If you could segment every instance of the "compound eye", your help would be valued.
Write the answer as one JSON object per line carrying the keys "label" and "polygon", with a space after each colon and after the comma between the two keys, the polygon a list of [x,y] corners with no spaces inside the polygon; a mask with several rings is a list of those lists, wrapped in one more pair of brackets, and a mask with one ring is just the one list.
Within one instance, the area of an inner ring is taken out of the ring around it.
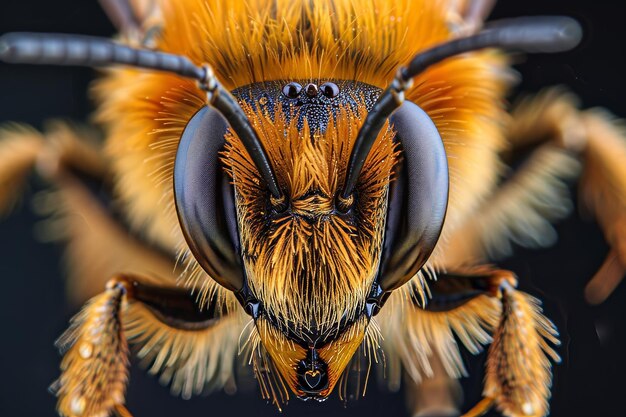
{"label": "compound eye", "polygon": [[303,87],[299,83],[293,82],[289,83],[283,87],[282,91],[283,95],[287,97],[288,98],[297,98],[299,95]]}
{"label": "compound eye", "polygon": [[336,84],[331,82],[328,82],[323,84],[320,88],[321,91],[323,95],[329,98],[333,98],[339,95],[339,88]]}

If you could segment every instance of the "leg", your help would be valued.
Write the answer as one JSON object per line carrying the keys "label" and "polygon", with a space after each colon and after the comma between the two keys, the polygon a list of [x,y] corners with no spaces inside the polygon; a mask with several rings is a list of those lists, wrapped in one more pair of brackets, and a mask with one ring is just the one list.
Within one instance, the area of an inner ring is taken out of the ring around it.
{"label": "leg", "polygon": [[219,317],[226,312],[219,304],[210,308],[201,308],[189,292],[181,289],[156,287],[144,284],[135,277],[122,275],[109,281],[105,292],[93,298],[73,320],[71,326],[59,340],[58,345],[65,354],[61,367],[63,373],[53,387],[58,397],[58,412],[65,417],[92,416],[107,416],[114,412],[122,416],[130,415],[123,405],[128,374],[128,341],[139,348],[139,357],[152,364],[151,372],[161,372],[164,382],[173,381],[172,389],[185,395],[202,391],[210,381],[218,385],[223,384],[232,377],[232,361],[237,349],[237,331],[241,330],[229,316]]}
{"label": "leg", "polygon": [[488,352],[485,386],[483,394],[487,400],[492,399],[494,403],[503,414],[511,416],[545,416],[548,412],[548,403],[552,378],[550,358],[557,363],[561,360],[558,355],[547,342],[558,345],[557,332],[553,324],[542,315],[539,300],[517,290],[506,283],[501,287],[502,315],[500,324],[494,335],[494,340]]}
{"label": "leg", "polygon": [[490,334],[496,329],[500,317],[501,305],[496,295],[498,286],[502,281],[515,280],[511,273],[488,267],[475,267],[456,271],[450,275],[441,273],[436,281],[429,282],[431,298],[424,307],[417,301],[421,296],[404,287],[397,295],[393,293],[388,303],[389,308],[380,312],[381,327],[389,363],[400,360],[406,374],[405,382],[410,398],[415,399],[409,406],[412,413],[419,416],[452,415],[460,415],[458,378],[467,375],[457,340],[461,342],[471,354],[479,354],[491,340]]}
{"label": "leg", "polygon": [[510,272],[483,267],[477,267],[450,274],[445,274],[439,278],[443,284],[448,280],[465,281],[465,285],[474,288],[481,288],[501,301],[501,316],[488,352],[485,378],[484,399],[463,416],[470,417],[483,415],[494,405],[505,415],[515,417],[520,416],[543,416],[547,414],[552,376],[550,358],[556,362],[561,361],[558,355],[547,342],[558,345],[557,332],[553,324],[542,315],[539,300],[514,289],[516,279]]}
{"label": "leg", "polygon": [[131,287],[121,280],[112,280],[104,293],[93,298],[73,320],[70,327],[58,342],[58,346],[65,355],[61,365],[62,374],[52,387],[58,397],[57,409],[62,416],[70,417],[85,416],[109,416],[114,409],[123,405],[128,374],[128,345],[123,333],[120,312],[123,297]]}
{"label": "leg", "polygon": [[612,250],[604,264],[585,289],[586,299],[593,304],[600,303],[610,295],[626,273],[626,164],[626,133],[612,117],[598,110],[579,111],[574,97],[558,89],[552,89],[533,97],[522,100],[513,112],[508,131],[511,147],[507,156],[511,161],[513,156],[533,152],[520,169],[506,181],[466,224],[460,227],[451,241],[444,267],[451,268],[467,263],[483,262],[487,259],[511,254],[511,242],[526,246],[547,246],[557,237],[549,223],[568,214],[571,209],[566,183],[582,173],[580,185],[581,205],[596,217]]}
{"label": "leg", "polygon": [[9,210],[17,199],[29,174],[35,168],[40,175],[52,185],[51,189],[39,193],[34,200],[34,206],[46,220],[38,230],[40,239],[66,242],[65,260],[68,268],[68,296],[72,302],[79,304],[99,293],[109,278],[119,271],[123,271],[155,277],[164,285],[174,285],[178,276],[174,261],[177,247],[160,248],[149,243],[120,220],[125,217],[117,212],[110,180],[109,166],[93,132],[58,122],[49,123],[44,133],[40,133],[30,128],[16,125],[0,130],[0,160],[8,162],[0,165],[0,212]]}
{"label": "leg", "polygon": [[515,244],[525,247],[538,248],[549,246],[555,242],[557,237],[552,222],[565,218],[573,209],[569,187],[581,170],[581,164],[577,157],[553,144],[543,144],[533,151],[528,158],[516,172],[509,176],[466,222],[456,229],[447,249],[443,267],[456,269],[461,265],[487,262],[512,255]]}
{"label": "leg", "polygon": [[[551,382],[550,360],[559,361],[558,356],[547,343],[558,344],[554,327],[550,321],[543,316],[537,300],[515,289],[516,279],[513,273],[487,266],[478,266],[459,269],[439,274],[437,281],[431,284],[432,299],[424,309],[416,305],[403,306],[403,324],[392,331],[397,334],[392,341],[393,346],[400,356],[407,372],[418,384],[438,375],[436,358],[440,358],[440,363],[447,376],[454,379],[466,374],[455,338],[458,338],[471,353],[477,354],[486,345],[493,341],[488,351],[484,394],[484,399],[466,413],[464,417],[479,416],[495,406],[504,414],[512,417],[533,416],[542,416],[546,414]],[[450,393],[439,388],[442,400],[437,404],[430,404],[431,409],[438,412],[449,410]]]}
{"label": "leg", "polygon": [[581,183],[582,203],[596,218],[611,249],[603,265],[586,287],[585,296],[589,303],[598,304],[604,301],[613,291],[621,281],[626,273],[626,163],[626,133],[622,125],[619,130],[615,121],[611,120],[611,116],[596,110],[584,112],[583,121],[588,140],[584,151],[585,169]]}
{"label": "leg", "polygon": [[595,216],[603,231],[611,249],[603,265],[586,287],[585,296],[589,303],[598,304],[605,300],[617,286],[626,273],[626,197],[626,136],[622,123],[606,112],[596,109],[581,111],[577,110],[577,102],[573,97],[557,89],[552,89],[538,96],[523,101],[513,115],[513,122],[511,126],[511,137],[516,147],[522,147],[545,141],[550,141],[562,149],[576,155],[583,163],[582,178],[580,184],[581,203],[585,209]]}
{"label": "leg", "polygon": [[535,98],[526,98],[519,103],[513,112],[506,132],[511,146],[503,156],[507,164],[517,163],[515,156],[520,154],[529,155],[515,172],[508,172],[500,186],[455,233],[443,267],[456,268],[460,265],[485,262],[511,255],[513,251],[513,243],[526,247],[545,247],[555,243],[556,235],[551,223],[567,216],[572,209],[569,185],[581,174],[582,166],[579,150],[584,137],[580,134],[584,130],[580,122],[573,97],[556,88],[547,91]]}
{"label": "leg", "polygon": [[102,178],[106,170],[106,163],[93,142],[89,140],[89,135],[59,122],[50,124],[46,132],[41,133],[25,125],[13,124],[4,125],[0,130],[0,159],[2,163],[0,167],[0,214],[9,212],[17,201],[28,176],[36,165],[44,178],[57,169],[59,165],[71,166],[96,178]]}
{"label": "leg", "polygon": [[581,172],[580,152],[574,150],[580,147],[582,129],[572,97],[555,88],[535,98],[527,98],[517,105],[506,133],[512,145],[503,158],[510,164],[516,163],[514,155],[522,154],[529,155],[515,172],[508,172],[500,187],[456,230],[447,251],[444,268],[457,268],[461,265],[481,263],[511,255],[513,251],[513,243],[527,247],[545,247],[555,242],[556,234],[551,223],[568,215],[572,208],[569,185]]}
{"label": "leg", "polygon": [[35,198],[34,205],[46,219],[38,230],[40,237],[48,241],[62,241],[65,245],[64,259],[67,269],[67,293],[70,300],[77,305],[99,293],[109,278],[119,271],[125,271],[150,277],[150,283],[175,286],[179,270],[174,263],[176,248],[162,248],[153,243],[149,243],[140,234],[136,233],[120,220],[124,217],[115,212],[115,205],[110,195],[102,192],[101,182],[87,181],[74,170],[63,167],[58,169],[56,174],[48,177],[53,186],[49,191],[42,192]]}

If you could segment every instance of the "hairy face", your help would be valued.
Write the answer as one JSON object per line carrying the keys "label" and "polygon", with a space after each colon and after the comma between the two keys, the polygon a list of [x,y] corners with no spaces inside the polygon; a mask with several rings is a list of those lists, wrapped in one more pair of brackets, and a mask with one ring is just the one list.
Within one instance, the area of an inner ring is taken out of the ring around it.
{"label": "hairy face", "polygon": [[[346,214],[336,209],[336,202],[342,187],[349,155],[366,110],[365,103],[356,100],[356,106],[334,109],[321,127],[294,113],[286,114],[279,109],[272,114],[260,108],[244,107],[272,162],[279,182],[287,197],[289,207],[279,213],[242,144],[236,136],[228,135],[224,161],[234,182],[242,256],[250,290],[261,303],[261,314],[256,322],[262,344],[287,383],[296,394],[302,396],[307,395],[307,387],[318,396],[327,396],[366,335],[368,321],[364,314],[366,301],[378,272],[384,234],[388,189],[397,156],[392,134],[384,128],[367,160],[355,194],[356,202]],[[319,382],[319,374],[328,380]]]}

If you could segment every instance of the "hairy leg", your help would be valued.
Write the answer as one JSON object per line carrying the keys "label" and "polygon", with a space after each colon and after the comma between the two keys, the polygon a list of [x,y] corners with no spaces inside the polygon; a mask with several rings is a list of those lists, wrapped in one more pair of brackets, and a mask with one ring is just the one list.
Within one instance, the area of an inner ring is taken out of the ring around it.
{"label": "hairy leg", "polygon": [[7,214],[19,199],[28,177],[35,167],[45,177],[56,171],[60,165],[72,166],[94,178],[101,178],[105,176],[106,162],[99,152],[93,132],[58,122],[48,123],[46,130],[42,133],[26,125],[10,123],[0,127],[0,157],[4,161],[0,169],[0,214]]}
{"label": "hairy leg", "polygon": [[[542,315],[538,300],[515,289],[517,281],[513,273],[488,266],[474,266],[439,272],[437,281],[429,283],[432,297],[424,307],[420,306],[412,295],[405,295],[401,310],[402,320],[387,335],[394,351],[400,358],[408,375],[416,387],[424,383],[423,391],[434,390],[428,403],[418,401],[423,396],[419,389],[412,390],[416,402],[412,411],[425,416],[454,412],[451,404],[457,386],[452,381],[466,374],[457,340],[463,344],[470,353],[477,354],[489,343],[483,400],[466,413],[465,417],[481,415],[495,405],[503,414],[515,417],[530,416],[544,416],[547,412],[551,381],[551,362],[560,360],[548,343],[557,344],[556,331],[551,322]],[[400,297],[389,302],[399,302]]]}
{"label": "hairy leg", "polygon": [[[207,302],[197,303],[188,290],[175,288],[178,273],[174,265],[176,248],[158,248],[130,230],[123,221],[110,190],[108,166],[97,144],[86,131],[55,123],[42,134],[26,127],[14,126],[3,131],[0,152],[8,155],[13,164],[4,165],[0,173],[0,180],[9,186],[4,188],[7,207],[15,200],[24,181],[34,167],[52,187],[35,198],[35,205],[41,213],[49,217],[44,226],[44,238],[66,240],[66,256],[70,274],[68,290],[74,301],[81,302],[93,296],[58,343],[66,354],[62,364],[63,374],[54,386],[59,396],[58,409],[63,416],[131,415],[123,406],[127,375],[128,343],[137,347],[139,360],[154,374],[159,374],[162,383],[171,383],[172,391],[186,398],[212,388],[232,384],[232,362],[238,347],[237,340],[241,331],[241,317],[231,314],[218,318],[236,303],[220,292],[213,294]],[[118,270],[131,272],[108,282],[105,293],[95,295]]]}
{"label": "hairy leg", "polygon": [[227,307],[222,303],[211,304],[211,308],[201,308],[189,291],[177,288],[167,288],[144,284],[143,279],[130,275],[119,275],[107,284],[105,292],[91,299],[79,314],[73,319],[70,327],[59,340],[58,344],[64,355],[61,367],[62,374],[53,387],[58,397],[58,412],[65,417],[91,416],[107,416],[114,412],[123,416],[131,415],[123,406],[128,376],[129,344],[137,346],[137,354],[153,373],[161,373],[162,382],[172,382],[172,390],[186,397],[200,393],[210,384],[221,387],[232,379],[232,364],[237,351],[237,339],[241,330],[234,316],[226,315]]}
{"label": "hairy leg", "polygon": [[515,148],[521,148],[543,143],[551,143],[566,151],[576,155],[582,161],[582,173],[580,185],[581,206],[595,217],[602,229],[611,249],[603,265],[586,287],[585,298],[592,304],[598,304],[605,300],[617,286],[626,273],[626,163],[626,131],[624,123],[602,109],[579,110],[577,100],[571,95],[557,88],[523,100],[514,113],[510,129],[512,142]]}
{"label": "hairy leg", "polygon": [[384,310],[379,315],[387,360],[395,370],[398,360],[402,365],[409,410],[416,417],[459,416],[462,402],[458,378],[468,375],[458,345],[459,340],[471,354],[479,354],[491,340],[491,334],[497,326],[500,315],[501,305],[491,288],[510,275],[489,267],[462,268],[447,275],[440,272],[438,281],[429,281],[426,293],[431,295],[429,300],[424,300],[425,294],[417,293],[418,288],[405,287],[396,294],[392,294]]}
{"label": "hairy leg", "polygon": [[130,230],[117,204],[112,188],[108,162],[104,156],[95,132],[58,122],[48,124],[43,133],[21,125],[9,125],[0,130],[0,157],[9,162],[0,167],[0,211],[8,212],[18,200],[29,175],[34,169],[50,184],[50,188],[34,197],[34,208],[47,219],[37,229],[40,239],[52,241],[62,241],[66,244],[65,261],[68,274],[67,292],[70,300],[78,305],[100,292],[109,278],[119,271],[125,271],[150,277],[163,285],[175,285],[179,273],[174,264],[178,248],[164,248],[149,242],[141,235]]}
{"label": "hairy leg", "polygon": [[603,265],[586,287],[585,298],[592,304],[601,303],[611,294],[626,273],[626,163],[626,132],[622,123],[603,111],[595,109],[579,111],[575,97],[557,87],[521,101],[514,110],[506,133],[512,145],[504,159],[513,164],[517,155],[529,155],[524,163],[511,175],[499,187],[451,238],[447,257],[441,267],[454,268],[460,265],[485,261],[512,254],[512,243],[530,247],[548,246],[555,241],[556,235],[550,223],[566,216],[571,210],[567,184],[580,175],[581,207],[595,216],[611,249]]}
{"label": "hairy leg", "polygon": [[115,211],[115,200],[108,196],[98,192],[99,185],[94,189],[80,176],[69,170],[60,170],[51,182],[52,186],[49,190],[40,193],[35,199],[34,204],[40,214],[46,217],[39,230],[39,236],[46,240],[60,241],[65,244],[64,260],[67,271],[67,291],[70,301],[79,305],[99,292],[109,278],[119,271],[124,271],[149,277],[152,283],[172,286],[176,284],[179,271],[175,264],[176,248],[162,248],[153,243],[148,242],[141,234],[133,232],[123,221],[123,215]]}
{"label": "hairy leg", "polygon": [[[448,288],[463,285],[468,286],[476,291],[482,291],[500,300],[501,306],[499,322],[493,333],[493,340],[488,351],[485,376],[484,399],[466,413],[463,417],[472,417],[484,414],[494,405],[505,415],[514,417],[531,416],[545,416],[548,412],[548,402],[552,377],[550,359],[556,363],[561,359],[549,344],[558,345],[557,332],[554,326],[542,313],[539,300],[529,295],[515,289],[516,279],[511,272],[497,269],[487,266],[480,266],[450,272],[439,277],[439,281]],[[454,286],[446,282],[450,280],[460,282]],[[449,289],[446,297],[450,297]],[[438,291],[435,287],[433,293]]]}

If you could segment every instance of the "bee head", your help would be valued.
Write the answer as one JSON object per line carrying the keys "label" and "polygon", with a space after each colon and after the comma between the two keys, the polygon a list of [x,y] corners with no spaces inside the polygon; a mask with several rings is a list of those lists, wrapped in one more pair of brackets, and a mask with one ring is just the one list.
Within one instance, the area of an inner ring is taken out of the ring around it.
{"label": "bee head", "polygon": [[[434,247],[441,229],[447,201],[448,183],[446,159],[441,139],[429,118],[415,106],[399,112],[378,133],[351,194],[343,196],[350,158],[365,117],[382,91],[369,85],[352,81],[299,80],[254,84],[233,91],[264,148],[282,195],[277,199],[267,187],[244,144],[237,134],[229,130],[220,115],[206,108],[194,116],[183,135],[175,167],[175,183],[179,218],[195,257],[218,282],[237,293],[240,301],[254,319],[260,340],[279,372],[295,394],[301,397],[323,399],[329,394],[368,333],[370,320],[382,305],[387,294],[417,273]],[[220,159],[226,170],[208,162],[207,154]],[[419,142],[423,148],[403,144],[403,137]],[[416,232],[409,240],[401,229]],[[403,219],[408,212],[416,220],[407,222]],[[403,127],[400,132],[393,127],[394,120]]]}
{"label": "bee head", "polygon": [[[552,52],[570,49],[581,40],[580,26],[570,18],[541,18],[521,19],[495,24],[470,37],[452,40],[416,55],[407,67],[401,67],[385,92],[355,81],[289,81],[256,84],[235,90],[236,106],[218,91],[216,106],[220,113],[205,108],[192,118],[181,139],[175,165],[175,192],[179,218],[191,251],[208,274],[224,286],[236,292],[241,303],[254,318],[261,342],[292,391],[301,397],[326,398],[366,335],[370,318],[382,307],[388,295],[418,274],[437,244],[444,222],[448,200],[448,164],[442,140],[430,117],[415,104],[403,100],[412,79],[432,65],[457,54],[495,46],[517,50]],[[230,187],[216,164],[224,137],[228,145],[221,157],[234,187]],[[403,162],[397,164],[397,142]]]}

